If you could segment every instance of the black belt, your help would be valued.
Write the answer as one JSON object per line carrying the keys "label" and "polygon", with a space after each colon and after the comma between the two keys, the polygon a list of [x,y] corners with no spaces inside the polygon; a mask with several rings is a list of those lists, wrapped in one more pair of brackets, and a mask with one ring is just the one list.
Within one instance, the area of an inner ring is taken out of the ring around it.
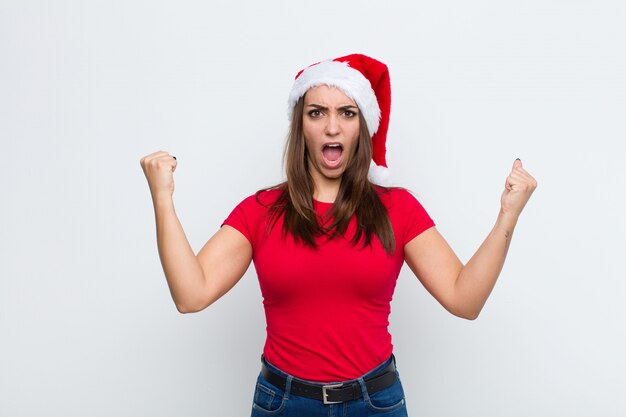
{"label": "black belt", "polygon": [[[293,379],[291,383],[291,388],[290,392],[295,395],[301,396],[321,401],[325,404],[330,404],[339,403],[360,398],[362,395],[361,387],[358,381],[347,384],[341,383],[330,384],[324,385],[310,384],[300,380]],[[372,394],[390,386],[396,381],[396,372],[395,361],[393,357],[388,366],[383,369],[378,373],[364,380],[369,394]],[[287,378],[275,373],[263,363],[261,372],[263,376],[267,381],[285,391]]]}

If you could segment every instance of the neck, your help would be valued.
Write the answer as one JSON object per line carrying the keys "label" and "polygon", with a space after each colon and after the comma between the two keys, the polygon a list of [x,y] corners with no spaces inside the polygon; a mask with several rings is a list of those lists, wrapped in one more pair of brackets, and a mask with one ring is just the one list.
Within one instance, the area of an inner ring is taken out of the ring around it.
{"label": "neck", "polygon": [[334,202],[338,194],[341,182],[341,177],[334,179],[322,177],[315,178],[315,175],[313,179],[314,185],[314,193],[313,198],[316,200],[321,202],[332,203]]}

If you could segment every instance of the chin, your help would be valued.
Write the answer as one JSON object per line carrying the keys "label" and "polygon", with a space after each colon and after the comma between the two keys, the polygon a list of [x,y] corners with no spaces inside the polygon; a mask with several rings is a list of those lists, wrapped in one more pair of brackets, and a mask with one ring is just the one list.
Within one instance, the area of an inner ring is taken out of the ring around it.
{"label": "chin", "polygon": [[322,176],[328,179],[335,180],[340,180],[342,177],[344,173],[345,169],[343,167],[342,169],[338,169],[330,171],[321,171]]}

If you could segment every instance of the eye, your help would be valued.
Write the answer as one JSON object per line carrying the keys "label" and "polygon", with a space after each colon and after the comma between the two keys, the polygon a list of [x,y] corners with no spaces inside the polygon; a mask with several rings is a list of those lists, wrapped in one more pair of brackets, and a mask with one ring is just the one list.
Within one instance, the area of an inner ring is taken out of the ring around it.
{"label": "eye", "polygon": [[343,113],[343,115],[347,118],[353,118],[357,116],[357,113],[355,111],[349,110],[345,110]]}
{"label": "eye", "polygon": [[314,118],[319,118],[322,114],[322,112],[321,111],[317,109],[312,109],[314,110],[311,110],[307,113],[309,117]]}

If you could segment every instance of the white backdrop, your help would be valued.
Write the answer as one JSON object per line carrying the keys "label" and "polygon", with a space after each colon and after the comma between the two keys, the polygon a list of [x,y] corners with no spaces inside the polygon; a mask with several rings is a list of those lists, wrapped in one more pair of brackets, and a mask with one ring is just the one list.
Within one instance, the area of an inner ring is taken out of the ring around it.
{"label": "white backdrop", "polygon": [[480,318],[472,323],[445,313],[405,267],[392,305],[391,330],[411,416],[626,416],[625,235],[626,3],[618,0],[440,1],[436,2],[142,1],[0,1],[0,203],[0,416],[248,416],[265,333],[262,302],[253,267],[229,294],[204,312],[180,316],[170,298],[158,257],[151,197],[138,160],[148,153],[165,149],[178,157],[174,196],[177,212],[194,250],[198,251],[241,198],[282,180],[281,156],[287,126],[286,99],[296,70],[317,61],[358,51],[378,58],[390,66],[393,95],[388,161],[398,183],[414,191],[459,256],[466,262],[494,224],[504,180],[516,156],[540,183],[520,220],[503,273]]}

